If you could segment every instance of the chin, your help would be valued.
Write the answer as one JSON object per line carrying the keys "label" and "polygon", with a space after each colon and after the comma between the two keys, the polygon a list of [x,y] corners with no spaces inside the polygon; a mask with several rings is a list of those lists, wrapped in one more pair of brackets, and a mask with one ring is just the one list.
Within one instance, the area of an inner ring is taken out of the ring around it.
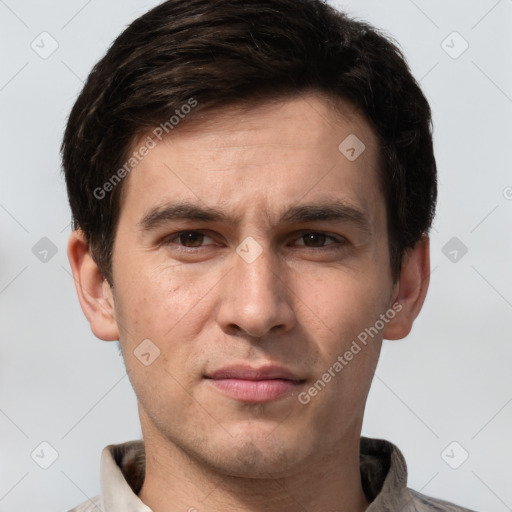
{"label": "chin", "polygon": [[[273,478],[289,476],[298,467],[304,467],[303,459],[307,458],[304,444],[298,439],[293,441],[284,428],[280,435],[269,429],[265,429],[255,432],[255,426],[251,429],[239,427],[238,432],[229,439],[223,439],[223,442],[216,442],[211,445],[215,451],[210,452],[211,457],[207,457],[212,461],[215,461],[214,465],[216,470],[235,477],[254,478]],[[274,424],[273,429],[277,429]]]}
{"label": "chin", "polygon": [[282,477],[290,474],[296,465],[294,457],[282,451],[280,453],[272,452],[262,449],[251,443],[248,443],[243,446],[235,449],[231,448],[228,453],[222,454],[217,454],[217,470],[234,477],[261,479],[276,478]]}

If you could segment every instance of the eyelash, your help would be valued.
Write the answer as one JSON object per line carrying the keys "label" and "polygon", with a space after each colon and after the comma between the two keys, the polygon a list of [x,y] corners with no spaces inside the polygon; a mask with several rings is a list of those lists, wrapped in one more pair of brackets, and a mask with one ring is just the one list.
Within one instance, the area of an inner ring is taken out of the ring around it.
{"label": "eyelash", "polygon": [[[320,235],[325,237],[334,241],[333,243],[318,247],[309,247],[304,244],[300,246],[305,249],[314,251],[323,250],[323,251],[338,250],[342,249],[349,242],[344,237],[331,235],[320,231],[304,231],[296,238],[299,239],[307,235]],[[175,244],[177,246],[174,250],[185,253],[195,253],[206,246],[203,245],[196,247],[188,247],[175,243],[174,240],[179,239],[180,236],[186,234],[197,234],[209,237],[204,231],[198,230],[186,230],[174,233],[166,237],[162,241],[162,245],[170,246],[171,244]]]}

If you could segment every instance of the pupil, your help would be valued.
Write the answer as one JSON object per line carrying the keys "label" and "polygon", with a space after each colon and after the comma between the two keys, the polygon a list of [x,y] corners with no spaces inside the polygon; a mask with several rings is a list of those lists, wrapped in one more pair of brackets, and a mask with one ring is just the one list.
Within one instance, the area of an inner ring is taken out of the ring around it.
{"label": "pupil", "polygon": [[180,235],[180,242],[184,245],[191,247],[196,247],[200,246],[202,241],[203,241],[204,235],[199,233],[195,233],[189,232],[190,233],[185,233]]}
{"label": "pupil", "polygon": [[[312,245],[315,247],[322,246],[325,241],[325,235],[319,234],[313,234],[315,233],[311,234],[304,235],[305,239],[306,245],[311,245],[307,243],[312,241]],[[316,241],[317,243],[314,242]]]}

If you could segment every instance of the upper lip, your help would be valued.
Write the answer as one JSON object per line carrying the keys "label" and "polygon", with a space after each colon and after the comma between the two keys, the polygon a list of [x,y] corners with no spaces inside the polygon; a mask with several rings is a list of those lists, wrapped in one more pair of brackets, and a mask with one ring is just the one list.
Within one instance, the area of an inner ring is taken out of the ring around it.
{"label": "upper lip", "polygon": [[236,379],[257,381],[262,380],[283,379],[295,381],[300,381],[304,380],[299,377],[291,371],[284,367],[275,365],[268,365],[257,367],[253,367],[246,365],[235,365],[233,366],[225,367],[207,374],[206,377],[213,379]]}

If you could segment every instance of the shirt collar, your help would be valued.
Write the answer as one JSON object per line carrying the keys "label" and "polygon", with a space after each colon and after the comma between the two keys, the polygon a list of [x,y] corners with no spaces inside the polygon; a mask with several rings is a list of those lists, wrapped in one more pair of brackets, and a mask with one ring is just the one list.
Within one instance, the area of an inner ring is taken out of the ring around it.
{"label": "shirt collar", "polygon": [[152,512],[150,508],[143,503],[137,495],[144,479],[144,467],[145,455],[143,441],[130,441],[125,443],[107,446],[102,450],[100,466],[100,479],[104,512]]}

